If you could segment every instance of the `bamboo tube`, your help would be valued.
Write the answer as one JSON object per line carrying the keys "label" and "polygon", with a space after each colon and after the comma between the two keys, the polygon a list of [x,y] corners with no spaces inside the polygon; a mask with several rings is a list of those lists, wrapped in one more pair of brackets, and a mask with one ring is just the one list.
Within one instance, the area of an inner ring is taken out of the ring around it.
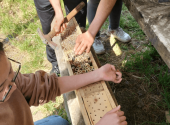
{"label": "bamboo tube", "polygon": [[82,73],[86,73],[86,70],[82,70]]}
{"label": "bamboo tube", "polygon": [[75,71],[78,72],[79,68],[75,68]]}

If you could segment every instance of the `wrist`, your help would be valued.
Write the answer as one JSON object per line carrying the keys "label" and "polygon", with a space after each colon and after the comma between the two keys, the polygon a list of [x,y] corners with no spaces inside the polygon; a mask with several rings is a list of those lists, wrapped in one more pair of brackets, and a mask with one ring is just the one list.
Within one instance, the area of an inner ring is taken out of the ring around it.
{"label": "wrist", "polygon": [[87,31],[93,39],[94,39],[97,33],[96,34],[93,30],[92,31],[90,27]]}
{"label": "wrist", "polygon": [[56,8],[55,10],[54,8],[55,13],[55,17],[58,17],[60,19],[64,19],[64,16],[62,10],[60,8]]}
{"label": "wrist", "polygon": [[88,30],[85,32],[87,39],[88,37],[88,42],[89,40],[92,44],[94,41],[95,36],[93,36]]}
{"label": "wrist", "polygon": [[94,71],[97,72],[94,74],[97,74],[97,81],[102,81],[103,80],[102,73],[100,69],[100,68]]}
{"label": "wrist", "polygon": [[58,17],[58,15],[61,19],[63,17],[64,18],[61,6],[60,1],[61,0],[49,0],[51,4],[52,5],[55,12],[56,15],[57,13],[56,17]]}

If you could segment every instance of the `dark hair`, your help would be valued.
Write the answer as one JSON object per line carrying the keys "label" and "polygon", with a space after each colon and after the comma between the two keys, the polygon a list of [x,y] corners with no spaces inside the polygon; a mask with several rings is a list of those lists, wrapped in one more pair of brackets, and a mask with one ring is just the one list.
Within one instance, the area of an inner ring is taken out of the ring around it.
{"label": "dark hair", "polygon": [[3,44],[4,43],[0,42],[0,52],[4,52]]}

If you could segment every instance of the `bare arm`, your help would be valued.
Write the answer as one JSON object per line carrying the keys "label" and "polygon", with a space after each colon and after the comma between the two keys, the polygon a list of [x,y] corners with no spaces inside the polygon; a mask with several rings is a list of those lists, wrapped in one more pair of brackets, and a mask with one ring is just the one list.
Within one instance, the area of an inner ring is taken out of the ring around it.
{"label": "bare arm", "polygon": [[55,30],[57,33],[56,35],[60,33],[66,28],[66,24],[62,24],[64,21],[64,17],[61,6],[60,1],[61,0],[49,0],[51,4],[52,5],[56,15],[55,16],[55,22],[54,26]]}
{"label": "bare arm", "polygon": [[59,77],[58,80],[60,88],[61,94],[65,93],[69,91],[75,90],[84,86],[88,85],[89,83],[93,83],[97,81],[100,81],[101,79],[97,71],[96,69],[96,71],[87,73],[86,74],[82,74],[78,75],[70,76]]}
{"label": "bare arm", "polygon": [[116,72],[115,67],[113,65],[107,64],[103,66],[99,69],[95,70],[95,71],[84,74],[72,76],[59,77],[58,80],[58,82],[61,94],[74,90],[75,90],[84,86],[88,85],[88,84],[103,80],[108,81],[112,81],[116,83],[120,83],[122,79],[122,77],[121,79],[122,75],[121,72]]}
{"label": "bare arm", "polygon": [[107,18],[116,2],[116,0],[101,0],[98,7],[95,17],[90,26],[88,30],[88,31],[92,36],[94,38],[99,30],[100,30],[101,27]]}
{"label": "bare arm", "polygon": [[101,0],[98,7],[95,17],[92,22],[88,30],[84,33],[78,36],[77,40],[76,41],[75,50],[75,54],[82,54],[86,49],[86,52],[89,52],[92,44],[93,44],[94,39],[97,33],[107,18],[110,13],[116,2],[116,0]]}

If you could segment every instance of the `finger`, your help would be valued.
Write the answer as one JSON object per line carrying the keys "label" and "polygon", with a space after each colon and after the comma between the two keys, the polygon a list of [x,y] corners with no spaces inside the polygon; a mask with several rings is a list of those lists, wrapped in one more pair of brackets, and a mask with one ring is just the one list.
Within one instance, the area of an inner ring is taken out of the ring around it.
{"label": "finger", "polygon": [[121,106],[120,105],[110,111],[107,113],[114,113],[120,110]]}
{"label": "finger", "polygon": [[64,23],[65,27],[67,27],[68,23]]}
{"label": "finger", "polygon": [[127,121],[124,121],[119,124],[121,125],[127,125]]}
{"label": "finger", "polygon": [[77,54],[79,54],[81,49],[84,45],[82,42],[77,49]]}
{"label": "finger", "polygon": [[120,122],[122,122],[126,120],[126,117],[125,116],[121,116],[120,118]]}
{"label": "finger", "polygon": [[61,27],[58,22],[56,22],[55,29],[55,30],[57,33],[60,32],[60,27]]}
{"label": "finger", "polygon": [[120,72],[118,68],[116,71],[116,72]]}
{"label": "finger", "polygon": [[116,83],[120,83],[122,80],[122,78],[118,80],[117,79],[112,82]]}
{"label": "finger", "polygon": [[64,22],[63,27],[64,31],[66,28],[66,24]]}
{"label": "finger", "polygon": [[89,53],[90,51],[91,46],[88,46],[86,50],[86,53]]}
{"label": "finger", "polygon": [[86,50],[87,46],[83,44],[83,45],[80,50],[78,54],[80,55],[81,54]]}
{"label": "finger", "polygon": [[114,71],[116,71],[115,66],[113,65],[111,65],[111,69]]}
{"label": "finger", "polygon": [[75,53],[77,50],[77,49],[81,43],[81,37],[79,35],[76,40],[76,44],[74,48]]}
{"label": "finger", "polygon": [[122,73],[120,72],[116,72],[117,78],[118,79],[120,79],[122,77]]}
{"label": "finger", "polygon": [[123,116],[124,114],[124,112],[122,111],[120,111],[116,113],[120,116]]}
{"label": "finger", "polygon": [[115,72],[116,74],[116,79],[118,79],[122,78],[122,73],[120,72]]}
{"label": "finger", "polygon": [[60,32],[63,32],[64,30],[63,25],[62,27],[61,25]]}
{"label": "finger", "polygon": [[55,32],[58,33],[60,32],[60,28],[59,27],[55,27]]}
{"label": "finger", "polygon": [[55,36],[57,36],[62,32],[57,32]]}
{"label": "finger", "polygon": [[64,22],[62,26],[63,28],[64,30],[66,28],[66,24]]}

